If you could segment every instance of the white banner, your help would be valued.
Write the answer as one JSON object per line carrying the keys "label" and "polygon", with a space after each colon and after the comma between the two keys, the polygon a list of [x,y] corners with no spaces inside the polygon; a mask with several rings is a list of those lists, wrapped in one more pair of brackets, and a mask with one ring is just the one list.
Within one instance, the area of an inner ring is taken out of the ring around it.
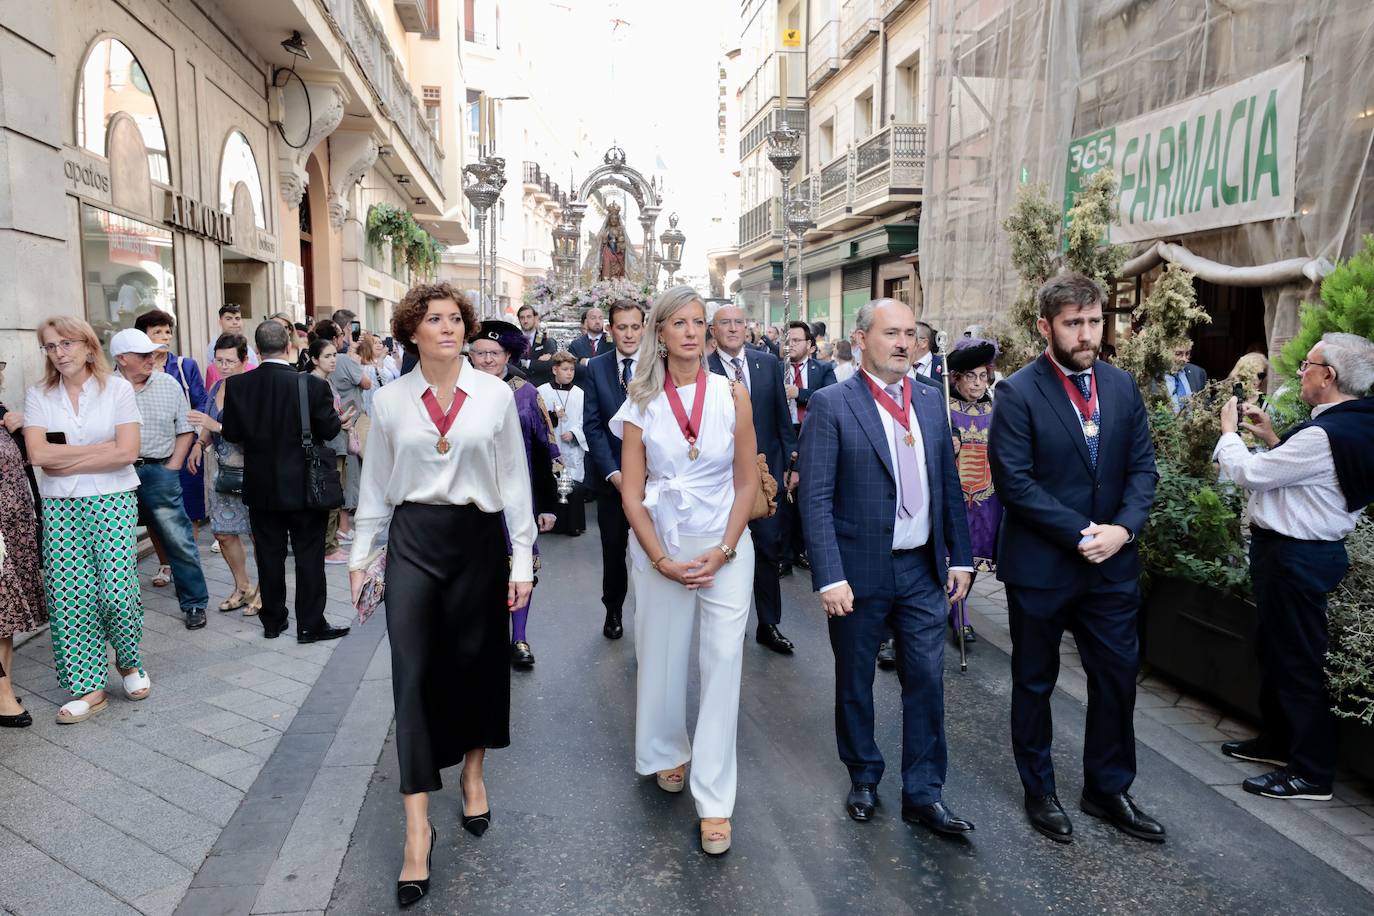
{"label": "white banner", "polygon": [[1115,243],[1175,237],[1204,230],[1290,216],[1294,213],[1296,148],[1306,62],[1299,60],[1271,69],[1253,77],[1072,141],[1069,145],[1064,205],[1066,213],[1088,176],[1103,167],[1112,166],[1120,180],[1120,225],[1110,227],[1110,240]]}

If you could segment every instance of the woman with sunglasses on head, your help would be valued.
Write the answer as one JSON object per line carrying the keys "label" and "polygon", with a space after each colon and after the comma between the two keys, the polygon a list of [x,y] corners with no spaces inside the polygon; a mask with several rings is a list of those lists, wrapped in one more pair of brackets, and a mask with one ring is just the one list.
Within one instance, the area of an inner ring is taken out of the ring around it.
{"label": "woman with sunglasses on head", "polygon": [[106,707],[107,645],[112,645],[126,696],[135,701],[147,698],[152,684],[142,668],[140,652],[143,618],[135,544],[138,477],[132,465],[139,453],[141,417],[131,384],[112,371],[91,325],[78,318],[63,316],[42,321],[36,332],[47,361],[45,380],[27,390],[24,438],[31,463],[42,470],[38,483],[42,498],[44,571],[56,672],[60,686],[75,698],[59,709],[58,724],[79,723]]}

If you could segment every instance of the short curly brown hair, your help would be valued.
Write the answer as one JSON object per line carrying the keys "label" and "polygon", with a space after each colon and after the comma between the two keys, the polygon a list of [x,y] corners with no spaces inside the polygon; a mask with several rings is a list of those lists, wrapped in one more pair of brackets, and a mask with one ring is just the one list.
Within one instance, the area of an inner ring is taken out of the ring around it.
{"label": "short curly brown hair", "polygon": [[394,338],[405,346],[410,346],[415,331],[427,313],[430,301],[448,299],[458,304],[465,326],[465,341],[472,341],[480,331],[480,324],[474,307],[465,295],[448,282],[442,281],[434,283],[419,284],[411,288],[393,311],[392,332]]}

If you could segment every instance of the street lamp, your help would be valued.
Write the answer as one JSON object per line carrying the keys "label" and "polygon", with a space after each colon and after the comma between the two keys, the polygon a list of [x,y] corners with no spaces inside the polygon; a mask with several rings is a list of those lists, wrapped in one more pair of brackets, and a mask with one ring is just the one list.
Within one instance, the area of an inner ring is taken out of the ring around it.
{"label": "street lamp", "polygon": [[[800,309],[804,312],[807,308],[807,296],[803,258],[804,234],[816,226],[811,216],[811,203],[808,191],[796,195],[787,205],[785,211],[785,233],[795,234],[797,241],[797,269],[796,274],[798,291],[800,300]],[[807,187],[804,181],[803,188]]]}
{"label": "street lamp", "polygon": [[669,226],[660,237],[662,248],[660,259],[662,265],[668,274],[668,285],[672,287],[674,275],[681,265],[682,253],[685,242],[685,234],[677,228],[678,220],[677,213],[672,213],[669,218]]}
{"label": "street lamp", "polygon": [[800,131],[787,125],[784,112],[783,125],[766,133],[768,160],[781,174],[782,197],[779,209],[783,223],[783,298],[784,302],[783,323],[784,328],[790,320],[790,287],[789,270],[790,254],[789,233],[786,223],[789,209],[791,172],[801,159]]}
{"label": "street lamp", "polygon": [[[486,167],[486,183],[495,189],[495,195],[487,205],[488,209],[495,206],[507,181],[505,177],[505,159],[495,155],[496,141],[496,115],[493,103],[499,101],[522,101],[530,99],[528,95],[516,95],[493,97],[483,95],[480,100],[478,116],[485,114],[482,120],[481,138],[491,141],[484,148],[479,146],[479,159],[477,164]],[[490,289],[489,293],[484,289],[482,264],[483,256],[482,252],[481,213],[479,209],[479,246],[478,250],[479,272],[479,299],[489,295],[491,317],[497,316],[495,267],[499,230],[499,210],[493,211],[491,221],[490,254],[487,260]],[[484,306],[481,313],[486,317],[486,311]]]}
{"label": "street lamp", "polygon": [[572,220],[566,197],[561,208],[558,223],[552,232],[554,249],[553,256],[561,283],[567,288],[571,287],[577,264],[577,253],[578,231]]}
{"label": "street lamp", "polygon": [[[485,234],[486,214],[499,198],[501,189],[505,182],[501,171],[505,161],[497,159],[498,164],[482,157],[476,162],[463,166],[463,193],[474,209],[474,219],[478,232],[478,306],[480,315],[486,317],[486,307],[482,300],[486,295]],[[495,226],[493,226],[493,240],[495,235]]]}

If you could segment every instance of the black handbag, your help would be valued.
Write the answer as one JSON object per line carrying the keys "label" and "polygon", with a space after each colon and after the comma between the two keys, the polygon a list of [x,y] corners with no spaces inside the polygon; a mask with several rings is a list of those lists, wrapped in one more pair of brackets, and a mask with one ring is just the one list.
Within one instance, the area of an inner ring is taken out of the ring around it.
{"label": "black handbag", "polygon": [[218,468],[213,482],[214,490],[218,493],[242,496],[244,481],[244,466],[230,466],[221,464]]}
{"label": "black handbag", "polygon": [[342,507],[344,500],[342,484],[336,463],[336,454],[329,447],[316,445],[312,437],[307,394],[307,374],[298,374],[301,440],[306,459],[305,492],[305,501],[307,508],[319,510],[332,510]]}

